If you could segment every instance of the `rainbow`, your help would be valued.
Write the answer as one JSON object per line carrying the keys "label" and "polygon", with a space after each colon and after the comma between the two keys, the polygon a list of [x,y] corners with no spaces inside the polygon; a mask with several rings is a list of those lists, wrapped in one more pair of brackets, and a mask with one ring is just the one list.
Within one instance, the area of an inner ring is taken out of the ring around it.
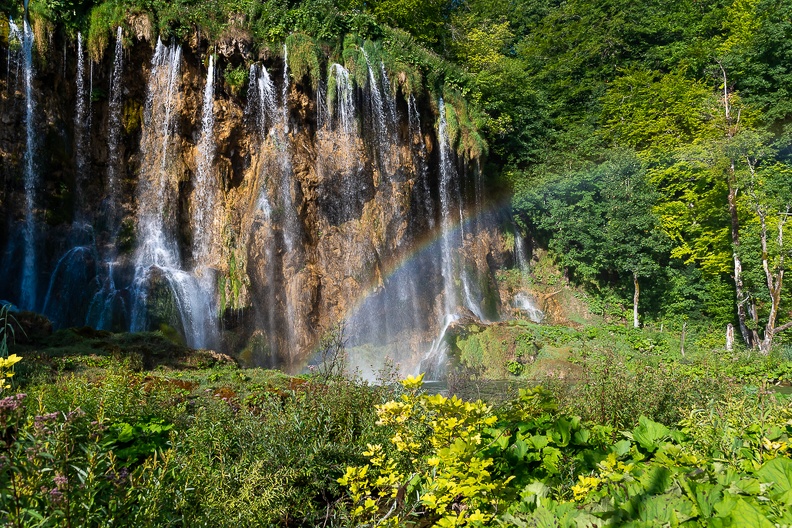
{"label": "rainbow", "polygon": [[[362,289],[361,293],[345,312],[343,316],[343,320],[350,320],[361,308],[368,299],[381,291],[383,285],[401,270],[408,266],[439,244],[445,234],[443,229],[438,227],[416,241],[409,252],[388,262],[381,268],[378,276],[372,277],[367,285]],[[480,209],[474,216],[463,215],[464,220],[454,222],[447,233],[454,234],[474,224],[479,220],[492,215],[497,216],[502,213],[511,213],[511,198],[508,197],[499,202],[495,202],[487,207]]]}

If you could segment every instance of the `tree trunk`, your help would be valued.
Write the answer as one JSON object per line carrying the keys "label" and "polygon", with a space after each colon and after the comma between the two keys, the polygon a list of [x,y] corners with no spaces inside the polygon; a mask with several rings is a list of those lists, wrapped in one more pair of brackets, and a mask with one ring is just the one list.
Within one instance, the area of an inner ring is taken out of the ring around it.
{"label": "tree trunk", "polygon": [[634,283],[634,293],[633,316],[633,322],[634,328],[639,328],[639,314],[638,309],[639,295],[640,291],[637,274],[634,271],[633,275]]}
{"label": "tree trunk", "polygon": [[[740,245],[739,230],[739,221],[737,209],[737,187],[731,177],[729,183],[728,202],[731,221],[731,235],[733,248],[734,270],[734,278],[736,294],[736,307],[740,332],[747,347],[752,348],[756,345],[755,331],[749,330],[746,323],[748,317],[745,305],[750,299],[745,293],[743,284],[742,271],[742,263],[738,251]],[[734,173],[734,163],[732,163],[731,168],[732,177]]]}
{"label": "tree trunk", "polygon": [[780,306],[785,268],[785,258],[783,234],[785,224],[789,217],[790,206],[786,206],[786,211],[780,214],[777,223],[777,236],[776,241],[778,252],[778,263],[775,269],[771,269],[771,265],[768,247],[768,228],[767,221],[768,211],[758,198],[755,187],[755,163],[748,158],[748,165],[751,175],[751,184],[749,190],[754,202],[754,208],[760,220],[760,238],[762,253],[762,267],[765,274],[767,288],[771,301],[769,314],[766,323],[763,337],[759,343],[759,349],[762,354],[769,355],[774,335],[783,328],[776,329],[776,323]]}
{"label": "tree trunk", "polygon": [[686,356],[685,355],[685,351],[686,329],[686,322],[687,321],[683,322],[681,337],[680,346],[680,352],[682,357]]}
{"label": "tree trunk", "polygon": [[780,305],[784,274],[783,229],[787,216],[782,217],[784,220],[779,220],[778,227],[777,243],[780,251],[779,264],[776,274],[774,275],[770,267],[767,245],[767,234],[766,215],[759,205],[757,200],[757,211],[760,218],[761,230],[762,258],[762,263],[766,278],[768,290],[771,300],[770,312],[766,324],[763,338],[759,346],[760,352],[766,355],[770,352],[774,335],[777,331],[776,326],[776,322]]}

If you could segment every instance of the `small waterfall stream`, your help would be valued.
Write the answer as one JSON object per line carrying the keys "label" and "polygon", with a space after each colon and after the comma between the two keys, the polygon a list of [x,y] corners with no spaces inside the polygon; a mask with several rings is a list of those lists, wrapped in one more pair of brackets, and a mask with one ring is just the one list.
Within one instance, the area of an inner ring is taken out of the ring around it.
{"label": "small waterfall stream", "polygon": [[23,235],[24,243],[24,251],[20,303],[23,309],[32,310],[36,308],[38,285],[36,253],[36,245],[35,206],[38,177],[36,164],[37,146],[37,136],[35,128],[35,114],[36,104],[33,91],[34,70],[33,63],[33,53],[34,35],[28,19],[27,0],[26,0],[23,24],[22,43],[22,59],[24,79],[26,147],[24,157],[24,180],[25,198]]}
{"label": "small waterfall stream", "polygon": [[443,300],[444,304],[442,312],[444,319],[447,315],[457,313],[457,299],[456,290],[454,286],[453,259],[452,247],[454,246],[454,220],[452,214],[452,200],[454,196],[454,173],[450,159],[444,101],[441,97],[439,104],[438,138],[439,146],[440,180],[439,188],[440,200],[440,222],[442,254]]}
{"label": "small waterfall stream", "polygon": [[105,227],[111,241],[101,251],[103,259],[98,270],[98,288],[89,305],[86,315],[86,324],[99,329],[116,331],[128,327],[129,314],[123,291],[117,289],[115,277],[117,251],[116,244],[119,226],[121,189],[119,180],[123,166],[120,149],[122,100],[123,44],[123,32],[120,25],[116,31],[113,60],[109,86],[107,129],[107,139],[108,149],[106,195],[103,201],[103,210],[105,214]]}
{"label": "small waterfall stream", "polygon": [[331,116],[337,120],[337,127],[347,135],[355,133],[357,129],[356,120],[354,95],[354,87],[351,81],[349,71],[338,63],[333,63],[330,68],[330,75],[332,76],[335,88],[335,97],[329,97],[329,106]]}
{"label": "small waterfall stream", "polygon": [[75,183],[75,194],[76,198],[75,209],[75,221],[82,223],[86,214],[85,207],[84,192],[86,173],[87,136],[88,132],[86,109],[86,100],[89,96],[85,89],[85,68],[82,33],[78,32],[77,37],[77,60],[76,83],[76,97],[74,119],[75,143],[75,168],[76,172]]}
{"label": "small waterfall stream", "polygon": [[368,73],[369,95],[370,93],[369,105],[374,123],[374,130],[377,140],[377,153],[380,158],[380,165],[385,166],[381,156],[386,153],[389,146],[389,137],[385,105],[380,87],[381,76],[375,74],[365,49],[363,49],[363,54],[367,65]]}
{"label": "small waterfall stream", "polygon": [[123,33],[120,25],[116,32],[113,66],[110,81],[110,93],[108,103],[108,152],[107,175],[107,195],[105,208],[108,215],[107,222],[109,231],[115,233],[117,226],[120,189],[119,182],[122,165],[120,150],[122,99],[123,51]]}
{"label": "small waterfall stream", "polygon": [[214,55],[209,56],[208,69],[203,98],[200,138],[197,145],[197,152],[198,160],[194,183],[194,189],[192,202],[193,258],[196,271],[206,268],[211,250],[214,243],[214,214],[216,210],[218,188],[214,168],[215,147],[214,138]]}

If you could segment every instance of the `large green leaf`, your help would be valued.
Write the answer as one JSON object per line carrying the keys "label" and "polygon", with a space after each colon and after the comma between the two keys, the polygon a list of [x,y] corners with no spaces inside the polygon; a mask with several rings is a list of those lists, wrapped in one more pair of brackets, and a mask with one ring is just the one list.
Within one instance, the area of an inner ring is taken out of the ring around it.
{"label": "large green leaf", "polygon": [[639,425],[633,430],[632,434],[633,438],[640,446],[648,451],[653,452],[658,448],[661,441],[668,438],[670,433],[670,429],[661,424],[642,416],[639,420]]}
{"label": "large green leaf", "polygon": [[726,494],[720,502],[715,505],[715,509],[717,513],[717,517],[710,520],[709,525],[713,528],[743,527],[760,528],[775,528],[774,524],[768,520],[764,514],[752,504],[740,497],[737,497]]}
{"label": "large green leaf", "polygon": [[776,500],[787,506],[792,506],[792,460],[786,458],[780,457],[771,460],[767,462],[757,471],[757,475],[763,483],[772,483],[771,497]]}

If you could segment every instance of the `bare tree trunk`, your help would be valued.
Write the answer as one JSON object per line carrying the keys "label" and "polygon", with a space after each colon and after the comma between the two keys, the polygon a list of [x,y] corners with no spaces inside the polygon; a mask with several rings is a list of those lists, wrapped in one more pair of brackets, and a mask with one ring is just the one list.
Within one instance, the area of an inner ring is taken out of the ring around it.
{"label": "bare tree trunk", "polygon": [[734,345],[734,327],[732,323],[728,323],[726,329],[726,351],[733,351]]}
{"label": "bare tree trunk", "polygon": [[681,336],[680,347],[680,352],[682,357],[686,356],[685,355],[685,351],[686,329],[686,325],[687,325],[686,321],[683,323]]}
{"label": "bare tree trunk", "polygon": [[634,328],[639,328],[639,314],[638,309],[639,295],[640,291],[637,273],[633,272],[634,286],[634,293],[633,316],[633,324]]}
{"label": "bare tree trunk", "polygon": [[[742,275],[742,263],[738,251],[740,245],[739,230],[739,220],[737,210],[737,189],[734,181],[730,181],[729,186],[728,201],[731,220],[731,234],[733,249],[734,271],[734,279],[736,294],[736,307],[740,332],[747,347],[751,348],[755,345],[754,333],[748,329],[746,303],[750,301],[749,297],[745,294]],[[732,162],[731,171],[733,175],[734,172],[734,166]]]}
{"label": "bare tree trunk", "polygon": [[783,229],[787,216],[782,216],[783,219],[778,221],[778,238],[777,242],[780,252],[778,269],[775,276],[770,268],[767,246],[766,215],[758,205],[757,210],[759,214],[761,226],[762,262],[766,278],[768,290],[771,300],[770,312],[766,324],[763,338],[759,346],[760,350],[763,354],[768,354],[771,348],[774,335],[778,330],[775,327],[781,300],[784,274]]}
{"label": "bare tree trunk", "polygon": [[[763,337],[759,343],[759,351],[766,355],[771,350],[774,334],[786,328],[787,324],[777,329],[776,324],[781,298],[783,283],[785,254],[784,249],[783,232],[785,224],[789,217],[790,207],[787,206],[786,211],[780,215],[777,224],[777,237],[776,242],[779,254],[778,259],[778,264],[774,272],[771,266],[768,248],[767,215],[768,211],[758,198],[755,187],[755,162],[748,158],[747,162],[751,175],[751,184],[749,190],[754,202],[754,207],[760,222],[760,238],[762,253],[762,265],[771,302],[769,314],[765,326]],[[758,314],[754,315],[758,323]]]}

